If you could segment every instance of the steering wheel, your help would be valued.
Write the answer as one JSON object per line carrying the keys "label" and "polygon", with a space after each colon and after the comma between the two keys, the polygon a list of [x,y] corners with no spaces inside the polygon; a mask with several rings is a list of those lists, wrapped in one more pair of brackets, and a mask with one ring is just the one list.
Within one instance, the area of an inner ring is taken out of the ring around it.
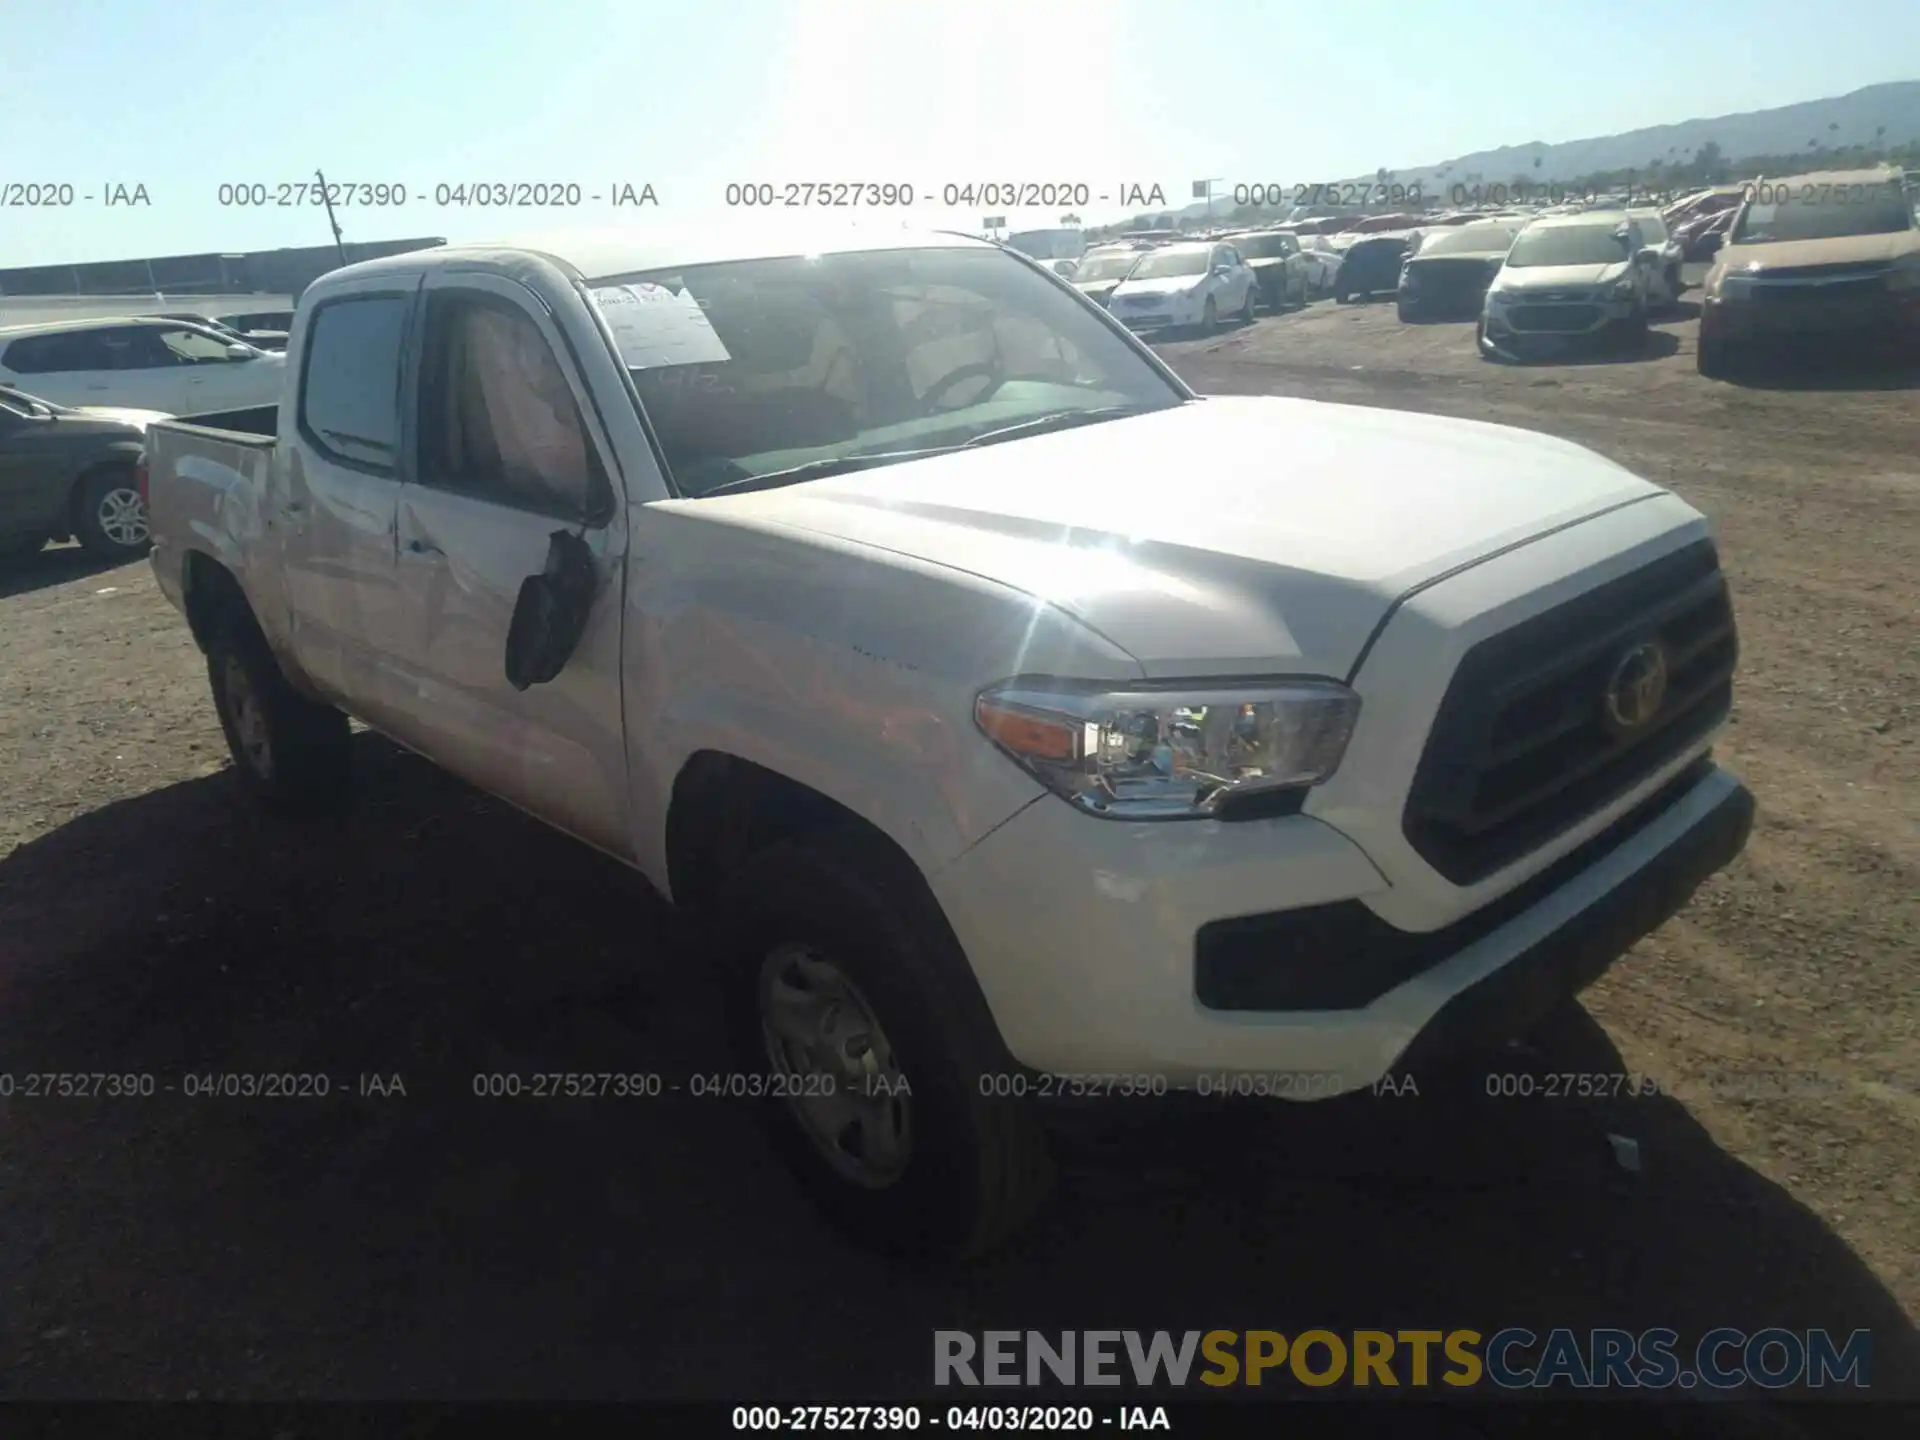
{"label": "steering wheel", "polygon": [[921,399],[924,413],[932,413],[936,408],[935,401],[957,385],[969,379],[984,379],[992,382],[975,403],[987,400],[1003,386],[1006,380],[1003,367],[995,360],[963,365],[936,380]]}

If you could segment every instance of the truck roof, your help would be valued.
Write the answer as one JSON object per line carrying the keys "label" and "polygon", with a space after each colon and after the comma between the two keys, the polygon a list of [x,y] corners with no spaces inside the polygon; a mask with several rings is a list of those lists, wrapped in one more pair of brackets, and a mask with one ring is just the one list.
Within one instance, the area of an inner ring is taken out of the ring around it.
{"label": "truck roof", "polygon": [[542,254],[562,262],[591,279],[693,265],[894,248],[995,248],[992,243],[959,231],[936,231],[896,224],[765,220],[758,217],[730,225],[617,227],[536,232],[489,242],[447,246],[372,259],[331,272],[318,284],[344,276],[414,269],[423,264],[490,258],[505,252]]}

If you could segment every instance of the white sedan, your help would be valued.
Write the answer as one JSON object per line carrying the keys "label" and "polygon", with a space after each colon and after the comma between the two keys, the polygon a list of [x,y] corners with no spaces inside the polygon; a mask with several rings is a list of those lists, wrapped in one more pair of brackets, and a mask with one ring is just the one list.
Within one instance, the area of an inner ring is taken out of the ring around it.
{"label": "white sedan", "polygon": [[1254,272],[1231,244],[1214,242],[1169,245],[1146,253],[1114,291],[1107,305],[1114,316],[1136,332],[1196,327],[1209,332],[1228,316],[1251,323],[1259,294]]}

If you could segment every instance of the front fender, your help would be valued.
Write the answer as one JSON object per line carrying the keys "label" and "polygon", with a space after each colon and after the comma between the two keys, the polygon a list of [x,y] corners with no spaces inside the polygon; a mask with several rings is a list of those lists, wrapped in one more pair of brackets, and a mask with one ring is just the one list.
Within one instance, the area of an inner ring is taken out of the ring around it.
{"label": "front fender", "polygon": [[638,866],[663,893],[670,893],[665,822],[676,779],[693,756],[712,751],[750,762],[821,794],[876,827],[902,849],[924,875],[931,876],[1045,791],[971,728],[957,725],[929,706],[891,706],[874,693],[886,683],[869,677],[863,694],[847,683],[851,666],[823,654],[787,693],[738,687],[677,693],[649,718],[650,745],[644,738],[632,748],[637,815],[653,819],[635,845]]}

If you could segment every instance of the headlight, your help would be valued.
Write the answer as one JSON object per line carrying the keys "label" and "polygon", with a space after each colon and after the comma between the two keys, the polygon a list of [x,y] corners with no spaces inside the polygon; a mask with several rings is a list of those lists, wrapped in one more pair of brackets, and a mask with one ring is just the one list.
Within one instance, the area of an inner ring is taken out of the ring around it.
{"label": "headlight", "polygon": [[1177,819],[1213,816],[1230,800],[1263,792],[1306,789],[1331,777],[1341,760],[1360,708],[1359,697],[1343,685],[1315,679],[1251,684],[1109,691],[1030,687],[1012,682],[983,691],[976,700],[975,723],[995,744],[1045,784],[1089,813],[1120,819]]}
{"label": "headlight", "polygon": [[1624,300],[1633,298],[1636,293],[1636,283],[1630,275],[1619,280],[1608,287],[1607,293],[1611,299]]}
{"label": "headlight", "polygon": [[1754,282],[1752,276],[1727,274],[1723,276],[1713,293],[1717,298],[1729,300],[1745,300],[1750,298],[1753,292]]}
{"label": "headlight", "polygon": [[1489,305],[1496,306],[1506,305],[1516,297],[1513,291],[1494,288],[1488,290],[1486,298]]}

